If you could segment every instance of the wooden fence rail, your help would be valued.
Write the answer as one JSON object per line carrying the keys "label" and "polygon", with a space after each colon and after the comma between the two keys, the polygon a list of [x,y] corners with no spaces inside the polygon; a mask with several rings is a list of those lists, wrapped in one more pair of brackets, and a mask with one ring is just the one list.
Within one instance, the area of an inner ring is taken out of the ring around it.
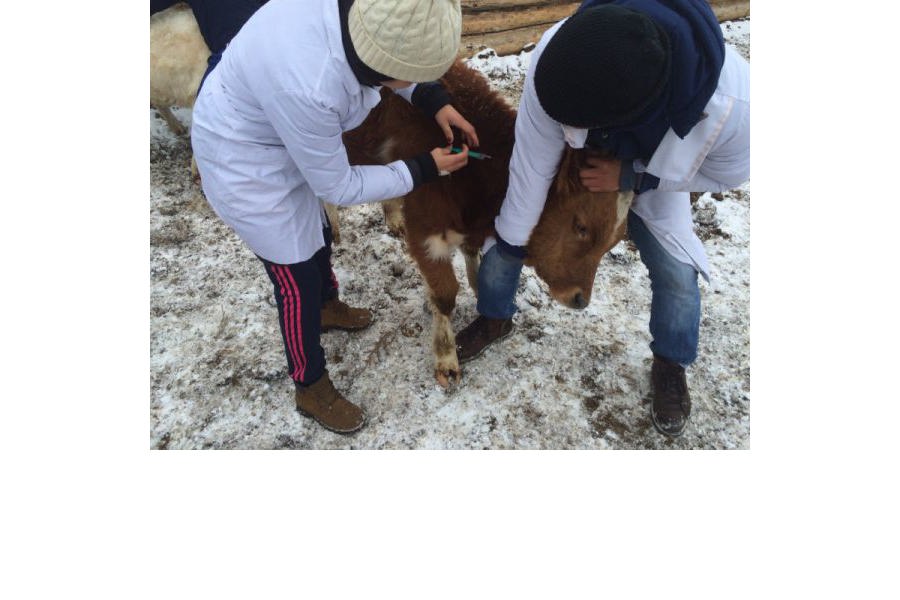
{"label": "wooden fence rail", "polygon": [[[517,53],[529,44],[537,42],[544,31],[563,18],[572,14],[580,4],[580,1],[564,0],[462,0],[463,26],[460,56],[469,56],[486,47],[492,48],[500,55]],[[750,12],[750,0],[708,0],[719,21],[725,21],[748,17]]]}

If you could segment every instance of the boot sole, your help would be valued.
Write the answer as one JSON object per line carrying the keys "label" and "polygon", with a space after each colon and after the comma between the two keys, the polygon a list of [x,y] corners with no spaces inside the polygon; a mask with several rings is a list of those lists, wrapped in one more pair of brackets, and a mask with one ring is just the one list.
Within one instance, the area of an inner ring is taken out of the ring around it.
{"label": "boot sole", "polygon": [[479,357],[490,347],[506,338],[514,332],[514,326],[510,331],[503,335],[499,336],[479,350],[476,354],[472,355],[467,358],[463,359],[458,357],[458,361],[460,365],[467,363]]}
{"label": "boot sole", "polygon": [[314,415],[298,407],[296,409],[298,413],[305,417],[313,420],[325,429],[334,433],[342,435],[349,435],[360,431],[368,423],[367,414],[363,411],[363,418],[361,423],[353,429],[345,430],[336,429],[324,423]]}
{"label": "boot sole", "polygon": [[664,430],[657,421],[657,420],[651,408],[651,420],[653,424],[655,429],[660,433],[670,438],[676,438],[681,437],[687,427],[688,422],[686,419],[684,427],[676,433],[674,433]]}

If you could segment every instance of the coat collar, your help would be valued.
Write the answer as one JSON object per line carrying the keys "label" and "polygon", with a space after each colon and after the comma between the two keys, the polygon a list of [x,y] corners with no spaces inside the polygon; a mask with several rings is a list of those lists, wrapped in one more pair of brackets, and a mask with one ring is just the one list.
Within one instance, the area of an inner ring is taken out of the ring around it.
{"label": "coat collar", "polygon": [[329,53],[341,78],[342,86],[349,95],[363,95],[363,105],[370,109],[380,102],[380,86],[374,87],[362,85],[355,74],[345,51],[343,42],[341,20],[338,0],[325,1],[324,17],[325,31]]}

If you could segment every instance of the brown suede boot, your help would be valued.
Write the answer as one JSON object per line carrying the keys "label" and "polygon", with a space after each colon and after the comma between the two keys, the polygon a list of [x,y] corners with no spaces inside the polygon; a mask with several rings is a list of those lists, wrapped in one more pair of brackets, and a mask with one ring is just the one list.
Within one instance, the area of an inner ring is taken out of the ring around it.
{"label": "brown suede boot", "polygon": [[361,308],[354,308],[341,301],[337,297],[324,303],[321,310],[321,330],[324,332],[334,329],[338,329],[346,331],[354,331],[364,329],[370,325],[373,319],[372,312],[367,309]]}
{"label": "brown suede boot", "polygon": [[322,426],[330,431],[341,434],[348,434],[360,430],[366,423],[366,414],[363,409],[348,401],[335,389],[327,372],[311,386],[303,387],[297,385],[295,395],[297,409],[302,415],[312,418]]}
{"label": "brown suede boot", "polygon": [[513,330],[513,319],[494,319],[479,315],[474,321],[456,335],[456,347],[459,363],[463,363],[473,359],[478,356],[491,344],[508,336]]}
{"label": "brown suede boot", "polygon": [[672,437],[677,437],[682,434],[690,416],[691,406],[691,401],[686,382],[685,369],[680,365],[655,355],[651,371],[651,377],[654,391],[651,409],[651,415],[654,426],[660,433]]}

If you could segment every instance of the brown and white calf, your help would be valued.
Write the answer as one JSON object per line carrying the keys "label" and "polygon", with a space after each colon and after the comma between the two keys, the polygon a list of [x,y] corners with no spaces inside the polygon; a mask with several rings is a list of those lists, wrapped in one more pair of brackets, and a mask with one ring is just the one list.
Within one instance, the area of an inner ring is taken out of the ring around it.
{"label": "brown and white calf", "polygon": [[[514,137],[515,111],[490,87],[484,76],[457,61],[442,80],[458,110],[476,127],[483,149],[494,158],[487,160],[470,160],[466,168],[416,189],[405,197],[402,208],[407,246],[425,281],[433,318],[434,376],[443,387],[461,378],[451,320],[459,287],[451,262],[451,254],[459,248],[465,256],[468,282],[477,295],[478,253],[488,235],[493,235],[493,223],[506,193]],[[542,214],[528,243],[526,265],[533,267],[557,301],[571,308],[584,308],[590,300],[594,279],[601,257],[625,235],[626,217],[633,197],[631,193],[590,193],[579,181],[578,170],[584,158],[584,151],[566,150]],[[352,164],[382,164],[419,153],[447,143],[434,121],[388,90],[382,90],[382,101],[360,127],[343,135]]]}

